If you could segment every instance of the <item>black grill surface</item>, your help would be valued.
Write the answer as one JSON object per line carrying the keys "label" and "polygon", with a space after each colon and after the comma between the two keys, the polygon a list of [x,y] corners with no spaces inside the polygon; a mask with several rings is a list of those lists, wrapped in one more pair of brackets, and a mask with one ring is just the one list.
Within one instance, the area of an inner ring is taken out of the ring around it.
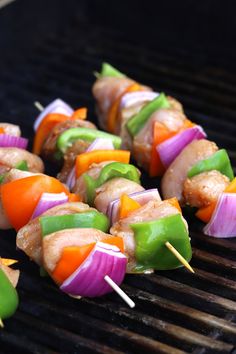
{"label": "black grill surface", "polygon": [[[15,316],[5,322],[5,329],[0,331],[0,353],[166,353],[170,354],[191,353],[197,354],[214,353],[236,353],[236,284],[235,280],[236,266],[236,246],[235,239],[227,240],[205,237],[201,231],[203,225],[197,222],[189,212],[188,218],[194,253],[192,264],[197,274],[193,275],[183,269],[167,272],[157,272],[152,275],[127,276],[122,287],[136,303],[135,309],[130,309],[114,294],[96,299],[84,299],[77,301],[66,296],[57,289],[49,278],[40,278],[38,268],[15,248],[15,232],[1,232],[0,245],[1,257],[15,257],[20,259],[21,276],[18,288],[20,297],[20,306]],[[32,124],[37,113],[32,103],[37,100],[46,105],[53,99],[59,97],[67,101],[74,107],[85,106],[89,107],[89,118],[95,121],[94,106],[91,90],[94,79],[92,72],[99,69],[102,61],[106,60],[139,81],[174,96],[182,102],[189,118],[204,126],[210,139],[214,140],[221,147],[227,148],[235,170],[236,164],[236,124],[235,120],[236,110],[235,89],[236,75],[217,63],[204,60],[199,52],[199,58],[176,48],[173,54],[173,48],[158,50],[149,45],[138,45],[116,32],[109,31],[97,26],[92,29],[78,24],[38,42],[36,48],[16,67],[0,72],[0,121],[7,121],[20,124],[25,135],[33,138]],[[155,186],[158,181],[144,176],[143,181],[145,187]],[[48,166],[48,172],[56,174],[55,166]]]}

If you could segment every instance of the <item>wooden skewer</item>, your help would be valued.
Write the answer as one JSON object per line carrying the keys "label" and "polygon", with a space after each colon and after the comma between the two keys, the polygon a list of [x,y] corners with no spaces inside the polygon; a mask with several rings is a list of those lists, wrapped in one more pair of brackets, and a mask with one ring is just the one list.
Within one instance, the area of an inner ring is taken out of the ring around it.
{"label": "wooden skewer", "polygon": [[4,326],[2,319],[0,317],[0,328],[3,328]]}
{"label": "wooden skewer", "polygon": [[132,308],[136,307],[135,306],[135,304],[131,299],[117,284],[107,275],[104,278],[105,281],[112,287],[114,291],[116,291],[119,296]]}
{"label": "wooden skewer", "polygon": [[167,241],[168,242],[165,242],[166,247],[170,250],[177,259],[183,264],[185,268],[189,270],[190,272],[195,273],[195,272],[188,262],[186,260],[176,249],[171,243]]}
{"label": "wooden skewer", "polygon": [[35,100],[34,104],[37,109],[41,112],[45,109],[44,108],[40,102],[36,101]]}

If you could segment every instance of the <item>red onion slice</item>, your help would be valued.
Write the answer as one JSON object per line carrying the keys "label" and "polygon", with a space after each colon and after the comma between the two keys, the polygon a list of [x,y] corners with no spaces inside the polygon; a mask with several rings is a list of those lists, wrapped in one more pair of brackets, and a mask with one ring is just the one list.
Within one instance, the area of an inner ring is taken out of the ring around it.
{"label": "red onion slice", "polygon": [[22,137],[14,136],[6,134],[0,134],[0,147],[18,147],[16,148],[26,149],[28,144],[28,139]]}
{"label": "red onion slice", "polygon": [[[149,202],[150,200],[154,200],[161,201],[161,198],[159,193],[157,189],[148,189],[150,190],[146,190],[138,192],[128,194],[128,196],[136,201],[142,206]],[[110,224],[112,225],[117,221],[119,220],[119,218],[120,198],[118,198],[109,203],[109,205],[106,213],[110,221]]]}
{"label": "red onion slice", "polygon": [[202,127],[197,125],[197,126],[192,127],[185,130],[181,132],[169,139],[158,145],[157,145],[156,149],[164,166],[167,168],[175,159],[186,146],[194,140],[197,140],[205,138],[207,136]]}
{"label": "red onion slice", "polygon": [[34,123],[34,130],[36,131],[41,122],[44,118],[46,116],[51,113],[57,113],[65,115],[70,117],[73,113],[74,111],[67,103],[60,99],[53,100],[50,104],[45,107],[43,111],[39,114]]}
{"label": "red onion slice", "polygon": [[111,139],[101,138],[97,138],[91,143],[86,151],[87,152],[95,151],[96,150],[114,150],[114,146]]}
{"label": "red onion slice", "polygon": [[43,193],[32,215],[31,219],[33,219],[39,216],[49,209],[50,209],[55,206],[68,202],[68,196],[63,192],[61,193]]}
{"label": "red onion slice", "polygon": [[151,101],[157,97],[160,94],[155,92],[149,91],[137,91],[133,92],[127,93],[122,97],[120,105],[121,110],[122,108],[126,108],[136,104],[139,103]]}
{"label": "red onion slice", "polygon": [[67,178],[66,183],[66,184],[70,191],[71,189],[72,191],[72,189],[74,186],[76,182],[76,175],[75,170],[76,172],[75,165],[71,170]]}
{"label": "red onion slice", "polygon": [[206,235],[212,236],[220,238],[227,238],[236,237],[236,193],[222,193],[217,202],[216,207],[208,224],[204,228],[203,230]]}
{"label": "red onion slice", "polygon": [[107,275],[118,285],[122,284],[126,271],[127,259],[125,255],[121,253],[118,247],[108,244],[100,242],[97,242],[93,250],[77,270],[66,279],[60,287],[62,291],[75,296],[97,297],[112,292],[113,290],[106,282],[103,278]]}

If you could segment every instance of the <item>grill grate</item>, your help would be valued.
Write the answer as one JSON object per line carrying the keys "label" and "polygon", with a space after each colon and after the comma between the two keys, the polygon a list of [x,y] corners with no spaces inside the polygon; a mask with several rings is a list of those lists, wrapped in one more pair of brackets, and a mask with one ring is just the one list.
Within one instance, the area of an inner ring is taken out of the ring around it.
{"label": "grill grate", "polygon": [[[124,286],[125,291],[136,301],[136,307],[133,311],[125,306],[115,293],[100,299],[75,301],[59,292],[49,279],[39,277],[37,267],[22,254],[15,250],[15,236],[13,232],[1,232],[0,245],[2,257],[20,257],[21,279],[18,287],[21,300],[20,308],[14,317],[5,323],[5,329],[0,332],[1,349],[2,353],[113,353],[135,353],[142,352],[175,354],[186,353],[200,354],[211,353],[234,353],[236,338],[236,247],[235,240],[222,240],[206,237],[201,232],[202,225],[190,217],[190,230],[194,249],[193,266],[196,270],[196,275],[192,275],[183,269],[170,272],[159,272],[150,276],[127,276]],[[88,30],[87,26],[72,26],[62,34],[56,34],[41,42],[31,55],[10,71],[0,73],[0,121],[6,120],[20,124],[25,135],[33,137],[32,123],[36,113],[32,103],[37,99],[44,104],[59,96],[75,106],[84,105],[89,107],[90,118],[95,121],[91,88],[94,79],[91,73],[98,68],[103,60],[110,62],[139,81],[175,96],[183,103],[189,117],[205,127],[210,139],[215,140],[220,146],[228,148],[235,169],[236,167],[236,130],[235,115],[236,111],[235,90],[236,75],[230,73],[224,68],[208,64],[199,55],[199,59],[188,57],[185,52],[161,51],[151,47],[140,46],[123,38],[119,33],[109,32],[100,27]],[[143,181],[145,186],[154,186],[157,182],[144,176]],[[48,171],[56,173],[54,167],[48,166]]]}

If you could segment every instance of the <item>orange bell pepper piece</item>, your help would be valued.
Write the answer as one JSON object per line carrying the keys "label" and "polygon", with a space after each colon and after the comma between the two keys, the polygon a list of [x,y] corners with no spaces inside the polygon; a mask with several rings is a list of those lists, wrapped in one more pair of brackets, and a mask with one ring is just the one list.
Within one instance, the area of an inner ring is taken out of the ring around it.
{"label": "orange bell pepper piece", "polygon": [[236,193],[236,178],[234,178],[231,182],[226,188],[224,192],[227,193]]}
{"label": "orange bell pepper piece", "polygon": [[53,279],[58,283],[60,284],[61,283],[71,275],[82,263],[87,257],[94,247],[96,243],[92,243],[87,245],[81,246],[73,246],[64,248],[61,257],[54,270],[52,274]]}
{"label": "orange bell pepper piece", "polygon": [[52,193],[59,193],[64,192],[68,195],[68,191],[63,184],[56,179],[52,177],[45,175],[36,175],[12,181],[1,186],[0,189],[2,204],[8,218],[11,224],[17,231],[29,221],[35,208],[37,205],[41,196],[43,192]]}
{"label": "orange bell pepper piece", "polygon": [[5,134],[5,132],[4,128],[0,127],[0,134]]}
{"label": "orange bell pepper piece", "polygon": [[51,113],[53,114],[48,114],[41,122],[36,132],[33,145],[33,153],[39,155],[41,152],[42,146],[47,137],[53,128],[53,127],[59,123],[69,119],[69,117],[65,115],[56,113],[57,114]]}
{"label": "orange bell pepper piece", "polygon": [[[88,256],[94,247],[96,243],[92,243],[84,246],[73,246],[64,248],[61,257],[54,270],[52,274],[53,279],[60,284],[70,276],[83,262]],[[102,240],[102,242],[114,245],[118,247],[124,253],[124,240],[120,237],[110,237]]]}
{"label": "orange bell pepper piece", "polygon": [[110,108],[108,113],[107,126],[107,130],[112,133],[114,133],[115,132],[115,128],[117,117],[118,112],[121,100],[123,96],[127,93],[141,90],[141,86],[137,83],[134,83],[124,90],[125,91],[121,93],[112,104]]}
{"label": "orange bell pepper piece", "polygon": [[171,205],[180,211],[181,214],[182,212],[182,210],[176,197],[175,197],[165,200]]}
{"label": "orange bell pepper piece", "polygon": [[87,108],[83,107],[84,108],[80,108],[74,111],[75,112],[71,115],[70,119],[73,120],[78,120],[76,119],[85,120],[87,117]]}
{"label": "orange bell pepper piece", "polygon": [[82,200],[81,196],[78,194],[73,193],[69,193],[68,198],[68,202],[81,202]]}
{"label": "orange bell pepper piece", "polygon": [[76,174],[77,178],[81,175],[87,171],[92,163],[99,163],[105,161],[115,161],[125,163],[129,163],[130,159],[130,152],[125,150],[94,150],[96,151],[86,152],[81,154],[76,157]]}
{"label": "orange bell pepper piece", "polygon": [[132,212],[135,210],[139,209],[141,206],[138,202],[131,198],[126,194],[123,194],[120,198],[120,219],[125,218]]}
{"label": "orange bell pepper piece", "polygon": [[176,134],[176,132],[170,132],[168,128],[163,124],[159,122],[155,122],[154,124],[153,131],[153,142],[151,154],[151,158],[150,165],[149,174],[151,177],[164,175],[165,168],[162,163],[160,159],[159,155],[156,149],[157,145],[158,145]]}

